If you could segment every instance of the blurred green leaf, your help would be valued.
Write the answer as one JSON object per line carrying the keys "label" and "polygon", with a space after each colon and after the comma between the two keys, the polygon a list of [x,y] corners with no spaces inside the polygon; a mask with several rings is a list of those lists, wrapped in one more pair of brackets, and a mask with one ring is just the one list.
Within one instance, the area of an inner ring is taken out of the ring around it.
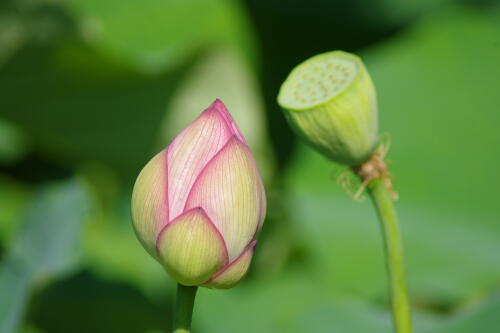
{"label": "blurred green leaf", "polygon": [[25,204],[29,198],[31,193],[30,189],[14,180],[0,174],[0,244],[4,247],[9,247],[12,241],[13,235],[15,231],[15,226],[21,214]]}
{"label": "blurred green leaf", "polygon": [[403,1],[395,0],[365,0],[363,1],[358,1],[361,11],[366,17],[366,19],[385,24],[400,24],[408,22],[442,7],[453,2],[459,2],[456,0],[407,0]]}
{"label": "blurred green leaf", "polygon": [[324,302],[328,295],[319,288],[303,275],[289,272],[287,276],[281,276],[277,279],[271,280],[255,280],[251,282],[245,280],[235,288],[224,291],[212,290],[201,288],[197,296],[196,313],[194,320],[194,328],[199,327],[208,332],[260,332],[264,333],[273,332],[295,332],[295,323],[312,305]]}
{"label": "blurred green leaf", "polygon": [[434,329],[427,331],[430,333],[458,333],[481,332],[496,332],[500,326],[498,318],[498,314],[500,313],[500,295],[497,293],[483,303],[475,306],[471,309],[467,309],[467,311],[462,311],[451,318],[444,321]]}
{"label": "blurred green leaf", "polygon": [[222,292],[214,290],[200,289],[197,297],[196,314],[194,321],[194,327],[207,332],[250,332],[285,332],[289,333],[310,332],[328,332],[385,333],[391,331],[391,324],[390,313],[385,309],[380,309],[361,301],[337,296],[328,291],[323,281],[316,275],[312,275],[305,271],[288,271],[287,273],[271,279],[257,280],[250,282],[246,280],[235,288]]}
{"label": "blurred green leaf", "polygon": [[209,45],[226,44],[251,59],[254,53],[253,42],[246,16],[238,1],[218,0],[158,0],[130,1],[112,0],[108,1],[92,0],[72,0],[67,3],[81,23],[82,32],[89,42],[94,43],[105,53],[134,65],[138,69],[148,72],[159,72],[173,67],[182,63],[200,49]]}
{"label": "blurred green leaf", "polygon": [[71,180],[64,183],[48,186],[36,194],[27,208],[11,247],[3,259],[0,268],[0,329],[1,333],[15,332],[20,322],[29,293],[34,284],[62,274],[66,274],[76,267],[78,260],[82,223],[87,212],[89,203],[85,191],[80,183],[76,180]]}
{"label": "blurred green leaf", "polygon": [[[194,328],[201,331],[222,333],[229,332],[286,332],[291,333],[308,332],[345,332],[368,333],[386,333],[392,330],[390,307],[384,307],[362,300],[330,293],[326,284],[317,274],[310,274],[305,271],[300,272],[288,271],[287,273],[272,279],[260,279],[250,282],[246,280],[235,288],[222,292],[201,288],[198,293],[194,321]],[[489,299],[447,316],[440,316],[417,313],[414,317],[415,332],[429,333],[492,332],[500,326],[497,319],[500,306],[498,294]]]}
{"label": "blurred green leaf", "polygon": [[14,162],[18,160],[26,153],[27,147],[27,139],[21,129],[17,126],[0,118],[0,163],[5,164],[9,164]]}
{"label": "blurred green leaf", "polygon": [[91,48],[79,42],[67,42],[48,47],[26,47],[0,70],[0,114],[22,126],[32,137],[33,146],[46,157],[60,161],[65,164],[98,163],[113,167],[126,180],[131,181],[149,158],[157,140],[160,121],[164,115],[167,101],[173,91],[179,72],[172,72],[156,76],[145,76],[127,67],[97,55]]}
{"label": "blurred green leaf", "polygon": [[163,267],[146,252],[136,237],[132,227],[130,215],[130,197],[120,197],[113,204],[111,208],[99,210],[90,220],[85,232],[84,259],[86,266],[97,276],[117,282],[123,282],[140,289],[151,297],[156,298],[166,290],[174,290],[175,282],[168,276]]}
{"label": "blurred green leaf", "polygon": [[1,264],[0,271],[0,292],[2,296],[0,299],[0,333],[16,333],[18,328],[21,324],[22,318],[27,301],[30,287],[29,278],[29,273],[20,269],[13,264],[4,260]]}
{"label": "blurred green leaf", "polygon": [[18,16],[12,13],[0,13],[0,68],[6,60],[19,48],[22,43],[24,38],[23,33],[23,28]]}
{"label": "blurred green leaf", "polygon": [[85,271],[53,284],[37,294],[30,307],[29,320],[32,325],[44,332],[51,333],[61,333],[65,332],[78,333],[104,333],[108,332],[139,333],[154,329],[166,332],[170,327],[173,303],[169,302],[173,295],[161,293],[161,299],[155,301],[148,297],[132,286],[115,281],[108,281],[99,279]]}

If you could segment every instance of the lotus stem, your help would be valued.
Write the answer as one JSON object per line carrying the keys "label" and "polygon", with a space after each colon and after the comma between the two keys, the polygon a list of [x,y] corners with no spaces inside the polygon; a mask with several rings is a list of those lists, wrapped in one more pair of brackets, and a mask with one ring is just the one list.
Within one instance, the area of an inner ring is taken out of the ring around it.
{"label": "lotus stem", "polygon": [[198,287],[196,286],[185,286],[178,283],[177,293],[177,297],[175,307],[173,325],[173,333],[191,333],[191,327],[192,315],[194,306],[195,298]]}
{"label": "lotus stem", "polygon": [[403,248],[399,225],[393,201],[387,188],[380,178],[376,178],[368,183],[367,189],[375,207],[379,218],[381,230],[383,235],[385,251],[387,271],[388,271],[393,319],[394,328],[397,333],[411,333],[412,329],[411,314],[405,276]]}

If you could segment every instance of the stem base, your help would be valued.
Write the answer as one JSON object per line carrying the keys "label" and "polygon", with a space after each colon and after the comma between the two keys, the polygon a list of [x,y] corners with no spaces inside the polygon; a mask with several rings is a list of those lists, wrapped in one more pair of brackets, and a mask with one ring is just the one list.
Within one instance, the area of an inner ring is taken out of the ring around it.
{"label": "stem base", "polygon": [[196,286],[185,286],[178,283],[176,303],[175,307],[173,325],[173,333],[191,333],[191,327],[192,315],[194,306],[195,298],[198,287]]}

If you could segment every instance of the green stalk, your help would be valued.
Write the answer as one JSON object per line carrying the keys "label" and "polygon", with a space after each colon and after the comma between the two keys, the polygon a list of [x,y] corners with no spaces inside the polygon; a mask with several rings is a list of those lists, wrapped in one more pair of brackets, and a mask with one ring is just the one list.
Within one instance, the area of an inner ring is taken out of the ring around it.
{"label": "green stalk", "polygon": [[398,221],[392,200],[385,186],[379,178],[370,181],[368,185],[368,191],[377,211],[383,235],[385,247],[386,262],[389,278],[394,327],[397,333],[412,333],[412,328],[411,315],[406,284],[402,242]]}
{"label": "green stalk", "polygon": [[178,284],[176,304],[175,306],[173,324],[173,333],[191,333],[191,325],[193,309],[197,290],[198,286],[186,286]]}

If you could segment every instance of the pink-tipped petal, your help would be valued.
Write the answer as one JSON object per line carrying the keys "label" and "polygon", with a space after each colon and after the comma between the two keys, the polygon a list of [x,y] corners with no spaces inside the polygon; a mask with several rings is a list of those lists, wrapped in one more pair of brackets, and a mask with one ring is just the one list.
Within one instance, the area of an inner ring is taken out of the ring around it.
{"label": "pink-tipped petal", "polygon": [[236,135],[238,139],[244,143],[246,145],[248,145],[244,137],[236,123],[223,102],[219,99],[217,99],[212,103],[211,107],[212,107],[217,110],[226,122],[232,133],[232,134]]}
{"label": "pink-tipped petal", "polygon": [[252,241],[243,252],[240,256],[224,267],[218,272],[207,282],[202,285],[209,288],[218,289],[227,289],[233,287],[241,281],[246,274],[250,265],[253,255],[256,241]]}
{"label": "pink-tipped petal", "polygon": [[226,145],[210,162],[202,172],[193,187],[186,204],[186,209],[200,206],[204,209],[223,236],[228,249],[229,259],[233,260],[240,255],[243,250],[255,236],[264,214],[265,207],[262,186],[262,181],[249,148],[234,135]]}
{"label": "pink-tipped petal", "polygon": [[148,252],[156,258],[155,244],[158,232],[169,220],[168,200],[167,191],[168,183],[166,170],[168,162],[166,156],[166,150],[164,150],[150,160],[140,173],[134,186],[131,205],[131,210],[134,229],[139,239]]}
{"label": "pink-tipped petal", "polygon": [[192,123],[177,136],[168,148],[168,158],[169,162],[168,175],[169,182],[168,193],[170,208],[170,219],[173,219],[182,213],[187,197],[192,186],[200,172],[213,157],[227,142],[232,135],[232,130],[228,125],[226,119],[220,114],[218,106],[211,105]]}
{"label": "pink-tipped petal", "polygon": [[197,207],[182,214],[163,228],[158,236],[156,245],[159,258],[169,274],[177,281],[185,285],[198,285],[206,281],[228,263],[228,259],[227,250],[223,239],[220,233],[202,209]]}

